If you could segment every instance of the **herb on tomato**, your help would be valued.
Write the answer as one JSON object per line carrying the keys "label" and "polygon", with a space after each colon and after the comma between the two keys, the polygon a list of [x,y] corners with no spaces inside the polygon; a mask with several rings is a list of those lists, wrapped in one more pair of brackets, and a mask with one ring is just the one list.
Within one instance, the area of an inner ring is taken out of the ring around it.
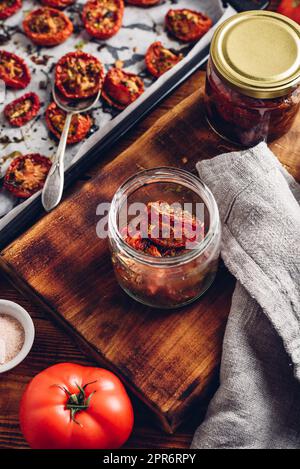
{"label": "herb on tomato", "polygon": [[286,16],[300,24],[300,0],[282,0],[278,7],[278,12]]}
{"label": "herb on tomato", "polygon": [[89,0],[84,6],[82,16],[84,26],[87,32],[92,36],[99,39],[108,39],[118,32],[122,24],[124,9],[124,0]]}
{"label": "herb on tomato", "polygon": [[115,67],[112,67],[108,72],[105,78],[103,87],[102,96],[109,104],[121,110],[125,108],[134,101],[143,93],[144,89],[144,84],[141,78],[134,74]]}
{"label": "herb on tomato", "polygon": [[4,178],[4,187],[16,196],[20,198],[28,198],[43,187],[48,173],[51,166],[51,161],[46,157],[39,154],[28,154],[15,158],[8,168]]}
{"label": "herb on tomato", "polygon": [[164,47],[160,41],[157,41],[150,45],[146,53],[145,60],[146,66],[149,72],[155,77],[159,77],[179,62],[183,57],[183,55],[179,53],[177,54],[168,49]]}
{"label": "herb on tomato", "polygon": [[62,43],[73,33],[73,25],[69,18],[62,12],[53,8],[43,7],[30,12],[26,17],[23,23],[24,32],[35,44],[43,46],[54,46]]}
{"label": "herb on tomato", "polygon": [[155,5],[161,2],[159,1],[161,0],[126,0],[127,3],[133,5],[143,7],[150,7]]}
{"label": "herb on tomato", "polygon": [[0,20],[3,20],[11,16],[17,12],[22,6],[22,0],[1,0],[0,5]]}
{"label": "herb on tomato", "polygon": [[172,9],[167,12],[166,17],[166,26],[169,32],[174,36],[181,41],[186,42],[194,42],[201,38],[212,26],[212,20],[207,16],[200,12],[195,11],[187,9],[182,9],[174,10]]}
{"label": "herb on tomato", "polygon": [[102,88],[104,77],[104,69],[102,63],[97,58],[90,54],[80,51],[65,54],[57,63],[55,71],[55,85],[62,94],[64,96],[69,99],[85,98],[95,95]]}
{"label": "herb on tomato", "polygon": [[18,56],[14,54],[4,50],[0,50],[0,78],[5,82],[6,86],[15,89],[22,89],[26,87],[29,83],[31,79],[29,69],[23,59]]}
{"label": "herb on tomato", "polygon": [[43,5],[55,8],[62,9],[66,8],[68,6],[73,4],[76,0],[41,0],[41,2]]}
{"label": "herb on tomato", "polygon": [[27,387],[22,397],[20,408],[20,423],[23,434],[32,449],[115,449],[121,447],[129,437],[133,427],[134,416],[132,405],[125,389],[120,380],[111,372],[101,368],[81,366],[73,363],[60,363],[44,370],[34,377]]}
{"label": "herb on tomato", "polygon": [[[68,135],[67,144],[72,144],[77,143],[84,139],[89,131],[91,127],[92,121],[91,117],[87,114],[74,114],[72,118],[70,126]],[[46,111],[46,123],[48,128],[53,135],[58,139],[60,139],[64,126],[66,117],[66,113],[61,109],[53,102],[48,107]]]}
{"label": "herb on tomato", "polygon": [[11,125],[19,127],[25,124],[34,118],[37,114],[40,108],[40,101],[38,95],[32,92],[30,92],[13,101],[4,107],[4,114],[8,120]]}

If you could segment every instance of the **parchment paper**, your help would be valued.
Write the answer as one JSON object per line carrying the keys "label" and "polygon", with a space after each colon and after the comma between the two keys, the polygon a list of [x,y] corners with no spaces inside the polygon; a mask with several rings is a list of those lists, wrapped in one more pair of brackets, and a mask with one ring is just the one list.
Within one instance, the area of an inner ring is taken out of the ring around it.
{"label": "parchment paper", "polygon": [[[107,70],[118,61],[122,61],[125,69],[140,75],[144,80],[146,91],[137,101],[121,112],[116,111],[101,101],[92,111],[94,124],[91,133],[85,141],[75,145],[68,146],[66,152],[66,168],[73,164],[90,148],[129,113],[133,112],[136,106],[162,85],[167,78],[181,67],[210,42],[216,24],[236,12],[229,6],[225,11],[220,0],[167,0],[157,6],[145,9],[126,5],[122,28],[114,37],[107,41],[101,41],[89,37],[82,27],[80,15],[84,1],[79,1],[63,11],[73,20],[74,32],[68,40],[59,46],[48,48],[35,46],[22,32],[22,21],[27,12],[40,6],[39,2],[31,0],[24,0],[22,10],[4,22],[0,22],[0,48],[20,55],[28,64],[32,77],[30,84],[25,90],[6,90],[5,102],[0,105],[0,178],[3,177],[11,159],[9,155],[17,151],[23,154],[37,152],[51,158],[55,153],[58,141],[52,139],[45,124],[44,113],[51,100],[51,85],[55,63],[64,54],[75,49],[79,49],[97,56],[102,62]],[[180,43],[166,34],[164,26],[164,17],[169,8],[183,8],[185,7],[204,12],[212,18],[214,27],[193,47]],[[145,70],[144,55],[149,45],[159,39],[166,47],[181,51],[186,57],[171,70],[155,81]],[[38,116],[26,125],[18,129],[10,127],[2,112],[5,104],[29,91],[34,91],[39,95],[42,105]],[[5,189],[0,189],[0,230],[33,200],[37,194],[24,202],[9,194]]]}

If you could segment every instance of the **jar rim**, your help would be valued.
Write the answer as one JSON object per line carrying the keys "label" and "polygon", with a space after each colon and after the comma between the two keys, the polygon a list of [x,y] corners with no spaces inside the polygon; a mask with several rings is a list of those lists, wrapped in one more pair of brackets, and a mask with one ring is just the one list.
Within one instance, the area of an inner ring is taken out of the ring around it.
{"label": "jar rim", "polygon": [[[251,97],[263,99],[270,99],[285,96],[300,83],[300,26],[294,21],[279,13],[261,10],[255,10],[236,14],[225,21],[218,27],[213,36],[210,49],[211,59],[221,77],[230,85],[241,93]],[[271,52],[275,51],[276,56]]]}
{"label": "jar rim", "polygon": [[[127,179],[117,190],[112,200],[108,218],[109,232],[109,236],[113,237],[118,246],[121,251],[125,252],[144,264],[156,267],[180,265],[191,261],[203,253],[215,238],[219,231],[220,225],[219,210],[215,199],[211,191],[202,180],[193,174],[185,170],[173,167],[162,166],[141,171]],[[123,238],[117,225],[117,215],[127,196],[147,184],[154,184],[158,182],[162,182],[167,178],[174,177],[173,181],[167,180],[168,183],[176,183],[186,187],[199,195],[203,201],[208,210],[210,219],[209,228],[204,238],[198,243],[196,247],[187,251],[180,255],[172,257],[153,257],[135,249],[128,244]],[[158,179],[150,181],[148,180],[153,177]]]}

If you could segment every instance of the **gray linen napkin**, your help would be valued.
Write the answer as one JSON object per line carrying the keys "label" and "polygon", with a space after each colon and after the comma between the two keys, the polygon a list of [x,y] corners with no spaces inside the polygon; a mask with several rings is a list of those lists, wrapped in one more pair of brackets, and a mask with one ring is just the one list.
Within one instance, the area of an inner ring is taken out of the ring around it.
{"label": "gray linen napkin", "polygon": [[212,190],[219,206],[223,229],[221,255],[227,267],[236,278],[237,283],[224,339],[219,388],[211,402],[204,422],[195,433],[191,448],[300,448],[300,226],[300,187],[281,165],[264,142],[251,149],[222,155],[197,164],[200,177]]}

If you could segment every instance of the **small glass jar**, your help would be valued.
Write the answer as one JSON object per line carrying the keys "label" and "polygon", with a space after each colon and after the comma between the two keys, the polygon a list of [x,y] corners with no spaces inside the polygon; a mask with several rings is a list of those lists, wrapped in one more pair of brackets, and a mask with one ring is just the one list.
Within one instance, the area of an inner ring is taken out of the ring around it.
{"label": "small glass jar", "polygon": [[[221,232],[218,208],[215,200],[209,189],[195,176],[185,171],[173,168],[158,168],[141,172],[132,177],[119,188],[114,197],[111,206],[109,216],[109,230],[110,246],[115,274],[120,285],[132,298],[144,304],[158,308],[175,308],[188,304],[201,296],[211,285],[216,275],[220,250],[220,242]],[[153,257],[128,245],[121,234],[124,227],[119,219],[124,206],[129,207],[136,202],[146,204],[155,200],[163,200],[169,204],[176,203],[202,204],[203,208],[204,237],[191,249],[184,250],[182,254],[171,257]]]}
{"label": "small glass jar", "polygon": [[216,31],[212,41],[209,61],[207,68],[205,99],[206,116],[209,124],[220,136],[234,143],[244,146],[252,146],[261,141],[271,141],[282,136],[291,128],[300,106],[300,27],[294,22],[283,16],[276,13],[263,11],[254,11],[238,14],[228,19]]}

